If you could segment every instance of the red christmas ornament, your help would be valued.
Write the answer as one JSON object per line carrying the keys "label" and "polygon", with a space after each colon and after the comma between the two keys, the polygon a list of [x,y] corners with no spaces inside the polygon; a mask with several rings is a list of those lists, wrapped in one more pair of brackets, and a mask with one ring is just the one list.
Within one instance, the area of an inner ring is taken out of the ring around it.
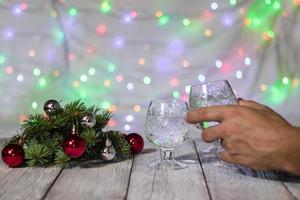
{"label": "red christmas ornament", "polygon": [[7,164],[8,166],[12,167],[16,167],[23,163],[24,159],[24,151],[21,145],[17,144],[8,144],[2,151],[2,158],[3,162]]}
{"label": "red christmas ornament", "polygon": [[140,153],[143,149],[144,145],[144,141],[142,137],[142,136],[138,135],[140,134],[135,133],[131,133],[127,135],[126,135],[125,139],[127,140],[131,147],[131,152],[134,154]]}
{"label": "red christmas ornament", "polygon": [[86,142],[82,137],[75,135],[71,135],[66,139],[64,140],[63,145],[63,149],[66,155],[67,155],[72,158],[77,158],[81,156],[82,156],[85,151],[86,147]]}

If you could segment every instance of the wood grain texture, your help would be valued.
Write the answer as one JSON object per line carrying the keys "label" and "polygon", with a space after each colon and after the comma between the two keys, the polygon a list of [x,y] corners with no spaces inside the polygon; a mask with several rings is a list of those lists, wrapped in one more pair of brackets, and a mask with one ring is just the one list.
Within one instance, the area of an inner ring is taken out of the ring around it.
{"label": "wood grain texture", "polygon": [[191,159],[196,161],[196,164],[190,164],[188,168],[185,169],[175,170],[163,168],[157,169],[151,169],[146,165],[149,161],[159,157],[159,151],[154,151],[154,146],[146,142],[144,153],[135,156],[132,170],[127,199],[133,200],[140,199],[162,199],[166,200],[170,199],[174,200],[179,199],[209,199],[208,193],[199,161],[193,143],[189,142],[185,145],[175,151],[175,158],[184,159]]}
{"label": "wood grain texture", "polygon": [[243,168],[238,167],[234,165],[229,165],[226,167],[222,167],[221,162],[216,155],[209,155],[201,153],[201,150],[205,149],[208,145],[198,140],[195,144],[198,150],[198,154],[200,158],[205,176],[210,192],[212,199],[224,200],[231,199],[270,199],[274,200],[291,199],[295,199],[293,195],[288,191],[283,183],[278,176],[274,173],[270,172],[254,171],[249,169]]}
{"label": "wood grain texture", "polygon": [[[31,168],[10,168],[3,163],[1,158],[0,165],[0,199],[11,199],[30,200],[41,199],[47,191],[60,172],[62,169],[54,167],[44,168],[35,167]],[[0,146],[2,152],[3,145]],[[1,140],[2,144],[4,140]]]}
{"label": "wood grain texture", "polygon": [[107,164],[99,163],[87,163],[78,167],[73,168],[69,169],[64,169],[55,183],[48,193],[46,199],[102,199],[124,199],[126,195],[130,174],[132,163],[132,159],[131,159],[120,162]]}
{"label": "wood grain texture", "polygon": [[296,199],[300,199],[300,176],[295,176],[290,174],[284,173],[279,173],[280,176],[282,181],[283,181],[287,189]]}

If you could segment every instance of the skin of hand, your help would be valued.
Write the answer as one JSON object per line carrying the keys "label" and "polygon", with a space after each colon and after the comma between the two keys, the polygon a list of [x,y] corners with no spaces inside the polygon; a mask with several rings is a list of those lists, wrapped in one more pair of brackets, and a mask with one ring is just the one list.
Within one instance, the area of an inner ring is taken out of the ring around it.
{"label": "skin of hand", "polygon": [[278,114],[268,107],[250,100],[239,100],[239,105],[215,106],[201,108],[188,112],[185,119],[189,123],[198,123],[204,121],[219,121],[221,124],[204,129],[202,133],[202,139],[206,142],[212,142],[221,138],[221,144],[225,150],[219,154],[221,159],[227,162],[238,164],[255,169],[264,170],[281,170],[300,175],[300,128],[294,127]]}

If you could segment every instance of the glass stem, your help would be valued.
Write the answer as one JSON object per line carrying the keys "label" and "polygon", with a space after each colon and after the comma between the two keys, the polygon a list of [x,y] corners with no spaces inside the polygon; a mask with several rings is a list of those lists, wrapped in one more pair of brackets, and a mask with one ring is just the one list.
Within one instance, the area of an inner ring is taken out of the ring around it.
{"label": "glass stem", "polygon": [[172,150],[160,149],[160,156],[162,160],[173,160],[173,154]]}

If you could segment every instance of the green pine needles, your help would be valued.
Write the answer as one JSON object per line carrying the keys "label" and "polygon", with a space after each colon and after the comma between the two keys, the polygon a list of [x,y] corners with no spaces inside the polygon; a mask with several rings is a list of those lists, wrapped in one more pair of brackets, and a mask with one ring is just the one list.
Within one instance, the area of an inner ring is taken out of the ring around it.
{"label": "green pine needles", "polygon": [[[31,166],[39,165],[44,166],[53,165],[64,166],[73,161],[78,160],[96,160],[100,159],[100,152],[104,145],[107,138],[111,140],[116,152],[116,159],[127,159],[130,155],[130,146],[121,132],[117,131],[105,131],[103,130],[112,116],[111,112],[103,110],[96,106],[88,107],[80,100],[76,100],[57,110],[52,115],[48,116],[41,114],[30,115],[26,121],[25,120],[21,126],[21,133],[10,140],[9,143],[17,143],[22,141],[23,147],[25,154],[25,161],[24,165]],[[85,152],[81,157],[76,159],[68,157],[64,152],[62,146],[63,141],[70,136],[74,125],[76,127],[78,135],[86,141],[86,148]],[[92,127],[88,127],[81,125],[81,118],[88,114],[93,114],[96,119],[96,124]]]}

